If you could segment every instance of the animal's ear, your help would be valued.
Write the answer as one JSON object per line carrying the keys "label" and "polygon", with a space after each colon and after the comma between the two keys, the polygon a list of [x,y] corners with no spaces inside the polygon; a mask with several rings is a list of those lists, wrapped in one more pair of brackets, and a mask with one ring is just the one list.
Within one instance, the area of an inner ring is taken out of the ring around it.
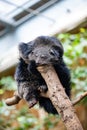
{"label": "animal's ear", "polygon": [[20,57],[24,59],[25,61],[28,57],[28,55],[32,50],[32,46],[28,44],[24,43],[20,43],[18,48],[19,50]]}
{"label": "animal's ear", "polygon": [[56,56],[58,57],[62,57],[63,53],[63,48],[59,46],[55,46],[53,45],[52,47]]}

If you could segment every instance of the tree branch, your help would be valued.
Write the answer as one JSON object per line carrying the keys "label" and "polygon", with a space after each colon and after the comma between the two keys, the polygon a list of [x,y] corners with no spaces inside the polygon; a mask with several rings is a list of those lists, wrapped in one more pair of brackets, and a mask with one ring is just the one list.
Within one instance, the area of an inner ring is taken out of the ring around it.
{"label": "tree branch", "polygon": [[76,116],[75,111],[73,107],[71,102],[66,94],[64,89],[60,82],[58,77],[56,73],[54,68],[51,66],[42,66],[37,68],[38,70],[41,74],[44,79],[45,80],[48,87],[49,97],[53,104],[56,109],[61,116],[61,117],[63,121],[66,126],[67,130],[83,130],[83,129],[80,122],[79,121],[78,117]]}
{"label": "tree branch", "polygon": [[[84,92],[84,93],[80,95],[80,96],[73,100],[71,100],[73,106],[77,104],[81,101],[87,96],[87,92]],[[45,93],[41,93],[40,95],[44,97],[49,98],[49,92]]]}
{"label": "tree branch", "polygon": [[85,92],[78,97],[76,97],[78,98],[74,100],[73,99],[72,104],[75,105],[80,102],[83,98],[87,96],[87,92]]}
{"label": "tree branch", "polygon": [[9,106],[13,105],[18,104],[21,99],[19,96],[17,91],[15,91],[13,97],[9,98],[5,100],[5,103]]}
{"label": "tree branch", "polygon": [[[9,98],[5,100],[5,103],[9,106],[13,105],[18,104],[21,99],[19,96],[17,91],[15,91],[13,97]],[[73,105],[73,106],[80,102],[82,100],[87,96],[87,92],[85,92],[78,97],[77,98],[77,99],[71,101]],[[40,95],[44,97],[49,98],[49,92],[45,93],[41,93]]]}

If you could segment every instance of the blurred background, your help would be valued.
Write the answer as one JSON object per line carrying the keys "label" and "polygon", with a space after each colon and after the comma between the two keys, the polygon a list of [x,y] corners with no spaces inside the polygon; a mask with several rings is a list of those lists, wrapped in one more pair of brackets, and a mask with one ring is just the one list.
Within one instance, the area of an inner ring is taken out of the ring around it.
{"label": "blurred background", "polygon": [[[87,90],[87,0],[32,0],[0,0],[0,130],[66,130],[66,129],[62,121],[60,116],[56,115],[48,114],[36,104],[31,110],[23,99],[18,105],[8,107],[5,103],[5,99],[12,96],[17,87],[14,77],[15,69],[18,63],[19,54],[18,53],[18,45],[21,41],[26,43],[32,40],[38,36],[45,35],[54,36],[58,38],[62,43],[64,47],[64,59],[66,63],[70,69],[71,73],[71,79],[72,85],[71,83],[72,91],[71,98],[74,99],[80,95]],[[80,103],[75,106],[76,112],[82,124],[84,130],[87,130],[87,98],[85,97]]]}

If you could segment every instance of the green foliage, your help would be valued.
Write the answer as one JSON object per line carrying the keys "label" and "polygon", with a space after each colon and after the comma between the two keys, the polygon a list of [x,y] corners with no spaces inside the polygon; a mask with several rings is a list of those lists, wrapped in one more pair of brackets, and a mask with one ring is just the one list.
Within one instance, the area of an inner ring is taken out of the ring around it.
{"label": "green foliage", "polygon": [[6,91],[4,90],[11,90],[9,91],[14,90],[18,89],[17,88],[16,83],[13,78],[14,77],[9,76],[8,77],[4,77],[0,79],[0,86],[1,86],[0,90],[0,94],[2,94]]}
{"label": "green foliage", "polygon": [[[13,107],[7,107],[4,101],[0,101],[0,130],[10,130],[8,128],[12,127],[11,126],[11,124],[13,120],[12,121],[11,119],[14,119],[12,117],[14,116],[12,115],[11,116],[11,111],[14,110],[14,114],[15,116],[15,107],[11,106]],[[7,119],[10,117],[12,118],[10,119],[11,120]]]}
{"label": "green foliage", "polygon": [[[85,47],[87,50],[87,30],[86,30],[82,29],[81,28],[81,32],[77,34],[67,34],[69,33],[64,34],[60,34],[58,37],[63,44],[64,48],[64,55],[65,53],[64,58],[66,63],[71,66],[74,65],[74,66],[78,65],[78,61],[76,61],[80,58],[86,58],[87,60],[87,52],[84,51]],[[82,30],[83,30],[85,31],[82,32]]]}
{"label": "green foliage", "polygon": [[77,96],[81,94],[82,92],[87,91],[87,30],[86,30],[82,28],[81,28],[79,33],[75,34],[68,34],[70,33],[63,34],[59,34],[59,36],[58,37],[63,44],[64,50],[64,59],[67,65],[70,67],[71,73],[72,87],[75,94],[74,97],[75,95]]}
{"label": "green foliage", "polygon": [[3,89],[8,90],[16,90],[16,83],[13,78],[14,77],[9,76],[7,77],[3,77],[0,81],[0,87],[2,84],[3,88]]}
{"label": "green foliage", "polygon": [[59,119],[59,115],[55,115],[56,118],[53,118],[55,117],[51,114],[48,115],[48,116],[44,118],[44,124],[47,130],[55,128],[53,127],[56,126],[58,124],[60,117]]}
{"label": "green foliage", "polygon": [[[56,127],[54,126],[58,124],[59,118],[58,116],[54,116],[49,114],[49,115],[43,118],[43,121],[41,121],[38,117],[31,113],[29,113],[29,110],[27,106],[23,106],[20,110],[19,112],[16,108],[15,110],[15,107],[7,107],[5,103],[4,102],[0,102],[0,130],[5,130],[3,129],[7,130],[11,129],[12,130],[42,130],[40,129],[44,128],[48,130],[51,128],[52,128]],[[17,126],[12,126],[12,122],[14,125],[16,122]]]}

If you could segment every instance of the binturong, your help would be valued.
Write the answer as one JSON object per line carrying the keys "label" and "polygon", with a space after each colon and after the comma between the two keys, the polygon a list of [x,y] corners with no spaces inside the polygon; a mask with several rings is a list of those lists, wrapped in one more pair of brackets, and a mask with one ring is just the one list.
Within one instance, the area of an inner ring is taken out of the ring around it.
{"label": "binturong", "polygon": [[41,36],[34,39],[34,40],[27,43],[21,43],[19,46],[19,51],[20,57],[18,65],[16,69],[15,76],[18,88],[18,93],[20,97],[20,98],[24,98],[27,102],[29,106],[29,108],[33,107],[37,102],[39,103],[40,107],[42,107],[49,113],[58,114],[52,103],[50,99],[41,95],[41,93],[46,93],[48,90],[48,88],[44,80],[39,72],[38,73],[37,67],[43,65],[52,65],[56,71],[61,83],[63,86],[67,95],[70,97],[70,74],[69,70],[63,60],[63,54],[64,52],[63,47],[59,40],[54,37],[45,36]]}

